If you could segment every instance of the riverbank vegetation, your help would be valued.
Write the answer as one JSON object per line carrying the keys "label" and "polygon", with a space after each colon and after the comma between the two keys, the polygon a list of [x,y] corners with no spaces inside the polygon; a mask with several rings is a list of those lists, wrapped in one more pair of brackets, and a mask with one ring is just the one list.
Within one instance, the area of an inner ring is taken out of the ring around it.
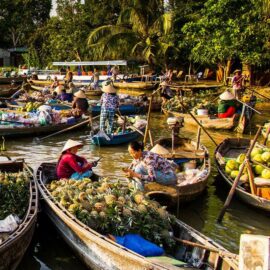
{"label": "riverbank vegetation", "polygon": [[266,71],[270,61],[270,12],[269,1],[265,0],[192,0],[188,1],[178,0],[163,1],[157,0],[127,0],[123,1],[111,0],[85,0],[83,5],[80,1],[57,0],[57,16],[49,16],[52,1],[23,0],[13,1],[2,0],[0,4],[0,30],[4,35],[0,47],[14,47],[27,46],[28,53],[25,57],[31,66],[46,67],[53,61],[125,59],[143,63],[147,63],[155,69],[170,65],[176,68],[197,71],[203,67],[208,67],[215,70],[219,68],[222,74],[229,75],[234,64],[238,65],[243,64],[250,71],[255,70],[259,72]]}

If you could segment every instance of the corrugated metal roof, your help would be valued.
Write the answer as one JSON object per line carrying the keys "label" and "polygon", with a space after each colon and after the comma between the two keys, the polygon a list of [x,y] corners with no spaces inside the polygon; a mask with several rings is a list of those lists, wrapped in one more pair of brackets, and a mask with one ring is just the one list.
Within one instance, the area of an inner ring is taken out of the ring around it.
{"label": "corrugated metal roof", "polygon": [[84,61],[78,62],[74,61],[68,62],[53,62],[53,66],[90,66],[96,66],[100,65],[104,66],[111,65],[122,65],[126,66],[127,65],[127,61],[125,60],[109,60],[107,61]]}

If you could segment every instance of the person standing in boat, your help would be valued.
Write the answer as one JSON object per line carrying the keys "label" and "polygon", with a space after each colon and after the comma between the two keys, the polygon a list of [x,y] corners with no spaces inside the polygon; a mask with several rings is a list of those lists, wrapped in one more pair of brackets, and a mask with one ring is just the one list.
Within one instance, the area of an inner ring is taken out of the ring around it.
{"label": "person standing in boat", "polygon": [[111,70],[112,76],[112,80],[115,81],[116,81],[117,77],[119,73],[119,68],[116,64],[114,67],[113,66]]}
{"label": "person standing in boat", "polygon": [[[167,185],[174,185],[177,181],[177,177],[172,163],[167,160],[156,153],[155,152],[159,151],[156,148],[154,152],[150,151],[144,151],[142,144],[136,141],[129,143],[128,152],[134,159],[129,168],[124,170],[128,177],[137,178],[145,182],[156,182],[160,184]],[[163,148],[163,147],[158,145],[158,147]]]}
{"label": "person standing in boat", "polygon": [[69,139],[65,144],[62,150],[61,156],[60,157],[58,161],[56,170],[58,179],[70,179],[81,180],[84,178],[89,178],[93,175],[92,168],[96,166],[97,166],[97,162],[94,162],[90,163],[84,158],[77,155],[78,150],[83,147],[83,144],[77,141],[76,141]]}
{"label": "person standing in boat", "polygon": [[94,90],[97,90],[99,86],[99,73],[97,69],[95,67],[93,77],[93,86]]}
{"label": "person standing in boat", "polygon": [[78,90],[74,95],[73,101],[72,103],[72,107],[74,115],[79,117],[83,114],[87,114],[88,113],[89,105],[87,99],[87,97],[84,91],[82,90]]}
{"label": "person standing in boat", "polygon": [[65,80],[66,84],[68,84],[73,81],[73,74],[71,70],[70,71],[70,66],[69,68],[68,66],[66,75]]}
{"label": "person standing in boat", "polygon": [[218,118],[229,118],[233,116],[236,112],[235,96],[230,92],[227,90],[219,96],[220,98],[219,104],[218,107]]}
{"label": "person standing in boat", "polygon": [[242,71],[238,69],[234,71],[234,75],[232,79],[232,83],[233,93],[235,97],[235,98],[239,99],[241,95],[241,93],[243,86],[244,77],[241,72]]}
{"label": "person standing in boat", "polygon": [[102,91],[104,92],[101,97],[100,104],[101,104],[100,125],[100,131],[104,132],[105,128],[106,120],[108,120],[108,124],[107,127],[106,132],[109,136],[112,133],[113,129],[114,117],[116,109],[118,109],[119,105],[119,98],[117,94],[116,93],[116,89],[115,89],[110,81],[104,81],[102,85]]}
{"label": "person standing in boat", "polygon": [[56,87],[60,86],[58,85],[60,84],[58,79],[57,76],[54,76],[54,78],[53,82],[50,87],[52,89],[50,90],[54,90]]}

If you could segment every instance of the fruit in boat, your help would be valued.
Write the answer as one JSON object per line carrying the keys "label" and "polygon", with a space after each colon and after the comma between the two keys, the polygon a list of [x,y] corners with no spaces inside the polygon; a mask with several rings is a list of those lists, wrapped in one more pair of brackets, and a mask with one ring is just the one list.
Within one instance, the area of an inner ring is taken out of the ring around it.
{"label": "fruit in boat", "polygon": [[264,152],[261,156],[261,157],[264,162],[269,162],[270,160],[270,152]]}
{"label": "fruit in boat", "polygon": [[134,195],[134,201],[138,204],[139,204],[143,201],[144,197],[143,195],[144,194],[138,193]]}
{"label": "fruit in boat", "polygon": [[236,161],[240,164],[242,164],[244,162],[245,158],[246,155],[242,153],[243,154],[241,154],[238,156]]}
{"label": "fruit in boat", "polygon": [[226,174],[229,174],[230,175],[232,170],[231,170],[226,164],[225,169]]}
{"label": "fruit in boat", "polygon": [[238,176],[239,172],[238,170],[233,170],[230,175],[232,179],[233,178],[234,179]]}
{"label": "fruit in boat", "polygon": [[228,168],[232,170],[237,169],[238,169],[239,165],[236,161],[237,160],[230,159],[232,160],[228,160],[226,164],[227,167],[228,165]]}
{"label": "fruit in boat", "polygon": [[263,152],[264,151],[260,148],[254,148],[251,152],[250,156],[251,156],[252,159],[254,157],[258,154],[262,154]]}
{"label": "fruit in boat", "polygon": [[256,165],[254,168],[255,174],[260,175],[261,175],[261,174],[264,169],[264,167],[260,165]]}
{"label": "fruit in boat", "polygon": [[240,177],[240,181],[243,182],[248,182],[249,179],[248,174],[244,174]]}
{"label": "fruit in boat", "polygon": [[262,154],[257,154],[251,159],[254,161],[261,163],[263,162],[262,158]]}
{"label": "fruit in boat", "polygon": [[266,179],[270,179],[270,170],[268,169],[264,169],[262,172],[261,176]]}

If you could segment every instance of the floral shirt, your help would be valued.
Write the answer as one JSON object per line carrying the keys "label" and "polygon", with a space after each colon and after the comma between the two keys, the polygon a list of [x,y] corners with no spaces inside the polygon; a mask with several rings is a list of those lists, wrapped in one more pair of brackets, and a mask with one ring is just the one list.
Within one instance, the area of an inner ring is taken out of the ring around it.
{"label": "floral shirt", "polygon": [[118,95],[114,95],[107,93],[103,93],[101,97],[101,98],[100,102],[102,107],[108,109],[114,109],[118,108],[119,104],[119,99]]}
{"label": "floral shirt", "polygon": [[143,151],[142,153],[142,157],[139,159],[134,159],[132,163],[130,168],[133,169],[138,165],[140,164],[144,166],[148,173],[148,175],[142,175],[142,180],[149,181],[155,181],[156,179],[156,171],[160,171],[165,174],[174,171],[171,164],[164,158],[156,154],[149,151]]}
{"label": "floral shirt", "polygon": [[244,77],[241,75],[240,76],[236,75],[235,75],[232,80],[232,84],[234,89],[238,89],[242,88],[242,85]]}

